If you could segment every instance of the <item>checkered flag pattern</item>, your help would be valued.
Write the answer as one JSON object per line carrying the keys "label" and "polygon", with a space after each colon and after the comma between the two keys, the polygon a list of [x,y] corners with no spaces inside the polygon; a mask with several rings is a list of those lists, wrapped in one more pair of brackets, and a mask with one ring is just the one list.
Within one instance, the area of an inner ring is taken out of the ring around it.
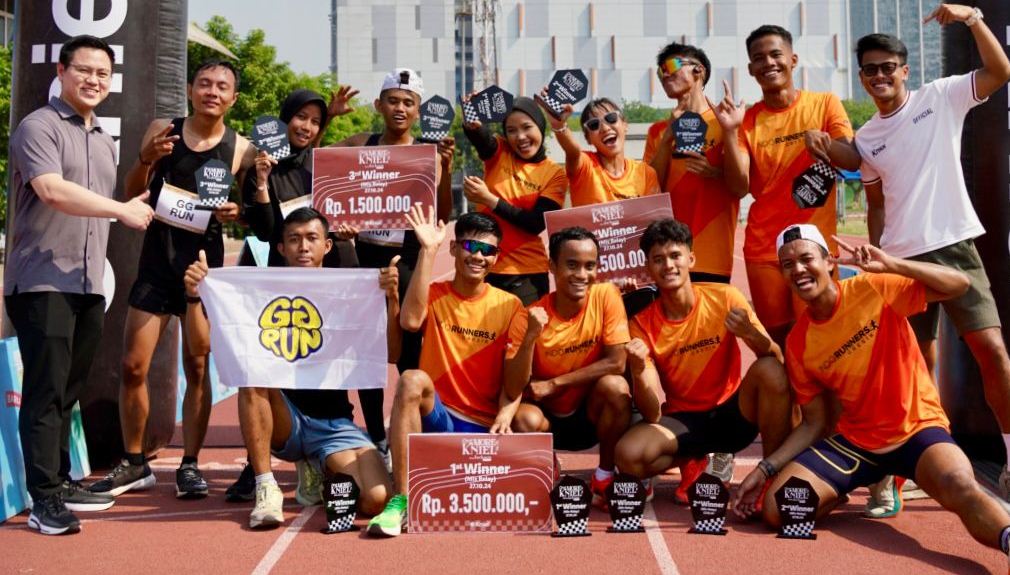
{"label": "checkered flag pattern", "polygon": [[425,140],[432,141],[440,141],[448,136],[449,132],[446,130],[435,130],[426,132],[422,131],[421,138]]}
{"label": "checkered flag pattern", "polygon": [[725,521],[725,517],[717,517],[702,520],[694,523],[694,530],[703,533],[722,533]]}
{"label": "checkered flag pattern", "polygon": [[555,116],[559,116],[563,112],[563,108],[564,104],[556,99],[551,97],[549,94],[545,94],[542,98],[543,102],[550,110]]}
{"label": "checkered flag pattern", "polygon": [[619,519],[613,521],[612,526],[612,531],[637,531],[642,529],[642,516],[638,515]]}
{"label": "checkered flag pattern", "polygon": [[341,518],[328,520],[326,533],[338,533],[350,530],[353,526],[356,514],[348,514]]}
{"label": "checkered flag pattern", "polygon": [[704,150],[704,142],[694,144],[685,146],[677,146],[675,149],[676,152],[691,152],[702,153]]}
{"label": "checkered flag pattern", "polygon": [[464,116],[464,122],[469,123],[480,121],[480,118],[477,112],[474,108],[471,102],[468,101],[463,103],[462,109]]}
{"label": "checkered flag pattern", "polygon": [[291,149],[289,144],[287,144],[267,155],[276,160],[280,160],[287,157],[291,155]]}
{"label": "checkered flag pattern", "polygon": [[460,519],[427,519],[420,521],[412,521],[409,526],[411,532],[431,532],[462,531],[466,530],[475,531],[503,532],[538,531],[550,531],[550,518],[547,518],[546,523],[541,519],[496,519],[488,521],[479,529],[472,529],[468,522]]}
{"label": "checkered flag pattern", "polygon": [[781,535],[785,537],[794,538],[810,538],[812,534],[815,525],[814,521],[810,521],[788,525],[781,525]]}
{"label": "checkered flag pattern", "polygon": [[811,166],[814,170],[823,176],[829,179],[834,179],[836,175],[835,169],[829,164],[825,162],[821,161],[817,161]]}
{"label": "checkered flag pattern", "polygon": [[216,209],[220,207],[230,199],[226,195],[219,196],[207,199],[201,199],[201,205],[211,207]]}
{"label": "checkered flag pattern", "polygon": [[557,532],[560,535],[580,535],[588,533],[588,518],[583,518],[564,524],[559,524]]}

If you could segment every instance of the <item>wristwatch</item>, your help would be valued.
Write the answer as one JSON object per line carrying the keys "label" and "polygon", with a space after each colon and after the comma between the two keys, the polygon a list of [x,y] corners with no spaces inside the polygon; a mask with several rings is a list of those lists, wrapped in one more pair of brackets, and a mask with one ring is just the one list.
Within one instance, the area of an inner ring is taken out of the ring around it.
{"label": "wristwatch", "polygon": [[977,7],[975,7],[971,16],[965,21],[965,25],[969,27],[973,26],[977,23],[984,18],[983,12]]}

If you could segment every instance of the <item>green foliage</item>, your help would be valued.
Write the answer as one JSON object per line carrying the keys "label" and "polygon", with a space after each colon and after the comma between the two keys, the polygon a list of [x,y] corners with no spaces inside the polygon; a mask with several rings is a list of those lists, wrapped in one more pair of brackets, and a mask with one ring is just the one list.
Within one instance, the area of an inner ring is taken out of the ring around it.
{"label": "green foliage", "polygon": [[622,100],[623,113],[628,123],[652,123],[665,119],[669,116],[670,110],[657,109],[638,101],[632,101]]}
{"label": "green foliage", "polygon": [[867,99],[865,100],[842,100],[842,104],[852,124],[853,129],[857,130],[869,120],[877,111],[876,107],[872,100]]}
{"label": "green foliage", "polygon": [[[0,180],[0,184],[6,192],[8,184],[8,157],[10,128],[9,124],[10,118],[11,85],[12,77],[12,53],[8,48],[0,46]],[[0,194],[0,229],[6,229],[7,199],[7,193]]]}

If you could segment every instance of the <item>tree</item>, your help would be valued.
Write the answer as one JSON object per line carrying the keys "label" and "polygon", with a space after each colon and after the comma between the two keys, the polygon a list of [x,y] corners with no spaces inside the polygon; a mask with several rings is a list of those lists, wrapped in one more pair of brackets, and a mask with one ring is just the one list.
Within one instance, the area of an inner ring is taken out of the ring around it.
{"label": "tree", "polygon": [[872,100],[842,100],[842,104],[849,118],[854,130],[857,130],[869,120],[877,111],[876,107]]}
{"label": "tree", "polygon": [[[9,124],[10,118],[10,109],[12,74],[12,51],[5,47],[0,47],[0,182],[6,191],[8,187],[8,157],[10,128]],[[7,192],[0,196],[0,229],[6,229],[7,205]]]}
{"label": "tree", "polygon": [[653,123],[668,118],[670,110],[657,109],[638,101],[632,101],[622,100],[623,112],[625,118],[628,123]]}

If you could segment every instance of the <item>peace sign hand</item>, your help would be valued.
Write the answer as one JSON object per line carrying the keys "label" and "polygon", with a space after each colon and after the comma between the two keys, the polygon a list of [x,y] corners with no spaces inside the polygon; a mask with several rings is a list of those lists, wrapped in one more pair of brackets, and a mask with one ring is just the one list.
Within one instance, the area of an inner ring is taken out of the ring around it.
{"label": "peace sign hand", "polygon": [[874,273],[885,273],[893,270],[893,258],[880,249],[870,244],[865,244],[855,247],[848,244],[836,236],[832,236],[840,247],[850,255],[843,257],[838,257],[832,258],[836,263],[846,265],[852,265],[858,267],[864,271]]}

